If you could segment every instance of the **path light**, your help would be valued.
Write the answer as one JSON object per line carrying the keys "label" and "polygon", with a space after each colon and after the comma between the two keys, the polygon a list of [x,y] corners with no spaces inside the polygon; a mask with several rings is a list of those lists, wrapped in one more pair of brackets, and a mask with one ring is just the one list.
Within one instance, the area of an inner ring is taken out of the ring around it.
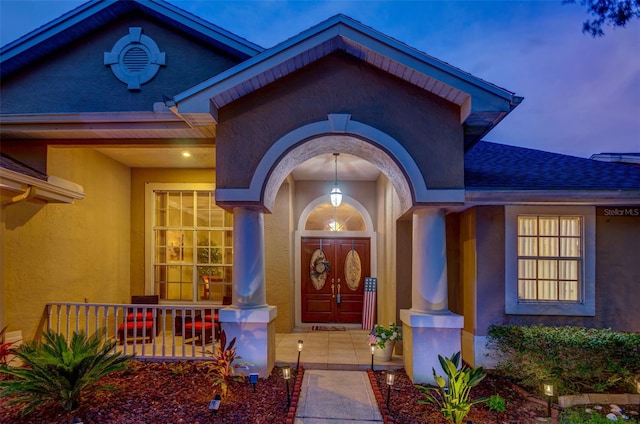
{"label": "path light", "polygon": [[387,398],[386,404],[387,408],[388,410],[389,408],[390,396],[391,388],[394,384],[395,380],[395,373],[392,371],[387,371],[386,376],[386,383],[388,387]]}
{"label": "path light", "polygon": [[253,391],[255,394],[256,390],[256,386],[258,382],[259,374],[257,373],[252,373],[250,374],[249,375],[249,381],[253,386]]}
{"label": "path light", "polygon": [[217,393],[214,397],[214,399],[210,401],[209,407],[210,411],[211,409],[214,413],[216,416],[221,405],[221,395]]}
{"label": "path light", "polygon": [[298,373],[299,369],[301,351],[303,350],[303,340],[298,340],[298,356],[297,360],[296,373]]}
{"label": "path light", "polygon": [[371,369],[373,372],[374,368],[374,361],[375,347],[375,343],[371,343],[370,345],[371,357]]}
{"label": "path light", "polygon": [[552,399],[554,396],[554,387],[553,383],[547,382],[543,384],[543,391],[545,396],[547,396],[548,402],[548,412],[547,416],[551,418],[551,405]]}
{"label": "path light", "polygon": [[287,392],[287,408],[291,407],[290,406],[290,398],[289,381],[291,377],[291,368],[288,366],[284,366],[282,369],[283,378],[286,382]]}

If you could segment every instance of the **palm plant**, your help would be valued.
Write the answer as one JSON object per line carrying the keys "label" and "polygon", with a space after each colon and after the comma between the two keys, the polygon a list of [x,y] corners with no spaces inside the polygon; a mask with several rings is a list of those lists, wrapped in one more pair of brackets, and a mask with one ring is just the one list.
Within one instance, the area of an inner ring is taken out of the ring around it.
{"label": "palm plant", "polygon": [[473,405],[484,401],[484,399],[469,401],[470,390],[481,382],[487,376],[482,367],[470,368],[464,366],[459,369],[460,359],[460,352],[454,354],[451,358],[445,358],[438,354],[438,358],[442,368],[447,376],[447,380],[441,376],[437,376],[434,368],[433,373],[435,381],[438,387],[428,387],[416,386],[422,391],[426,400],[418,403],[426,403],[435,405],[446,419],[453,424],[461,424]]}
{"label": "palm plant", "polygon": [[28,342],[12,352],[25,364],[21,367],[0,366],[0,373],[11,375],[11,379],[0,381],[0,396],[16,396],[8,404],[25,403],[22,414],[28,414],[41,404],[55,401],[65,410],[72,410],[78,407],[81,394],[85,389],[109,389],[109,386],[96,386],[99,380],[113,372],[123,370],[126,366],[126,362],[134,356],[113,352],[116,342],[104,340],[105,331],[101,330],[90,336],[86,336],[84,332],[74,332],[69,344],[63,335],[48,331],[43,334],[44,342]]}

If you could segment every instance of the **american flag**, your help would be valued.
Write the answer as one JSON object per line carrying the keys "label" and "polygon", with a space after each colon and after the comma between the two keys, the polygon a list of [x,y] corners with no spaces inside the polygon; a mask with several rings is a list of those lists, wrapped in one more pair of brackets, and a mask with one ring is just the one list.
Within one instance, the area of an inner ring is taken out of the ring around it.
{"label": "american flag", "polygon": [[368,329],[372,328],[375,321],[376,313],[376,294],[377,278],[373,277],[365,277],[364,286],[364,302],[362,320],[362,329]]}

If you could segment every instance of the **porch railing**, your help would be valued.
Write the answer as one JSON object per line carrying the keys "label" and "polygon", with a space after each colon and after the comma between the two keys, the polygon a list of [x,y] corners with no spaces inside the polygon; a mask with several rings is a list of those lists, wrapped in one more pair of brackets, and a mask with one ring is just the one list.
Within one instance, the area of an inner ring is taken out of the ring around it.
{"label": "porch railing", "polygon": [[[68,339],[75,332],[83,331],[88,335],[105,328],[105,341],[115,339],[117,343],[113,350],[149,359],[210,360],[215,347],[216,332],[214,326],[214,319],[219,305],[190,306],[182,305],[116,304],[88,303],[46,303],[46,328],[65,335]],[[206,320],[210,320],[212,326],[207,326]]]}

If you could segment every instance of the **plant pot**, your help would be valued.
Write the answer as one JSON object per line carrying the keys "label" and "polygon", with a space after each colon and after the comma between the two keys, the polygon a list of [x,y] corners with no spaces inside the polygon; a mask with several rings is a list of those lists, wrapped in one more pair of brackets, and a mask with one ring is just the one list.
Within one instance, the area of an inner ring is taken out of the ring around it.
{"label": "plant pot", "polygon": [[376,346],[374,356],[374,358],[380,361],[390,361],[392,357],[395,345],[395,341],[387,341],[384,348],[380,349],[380,348]]}

